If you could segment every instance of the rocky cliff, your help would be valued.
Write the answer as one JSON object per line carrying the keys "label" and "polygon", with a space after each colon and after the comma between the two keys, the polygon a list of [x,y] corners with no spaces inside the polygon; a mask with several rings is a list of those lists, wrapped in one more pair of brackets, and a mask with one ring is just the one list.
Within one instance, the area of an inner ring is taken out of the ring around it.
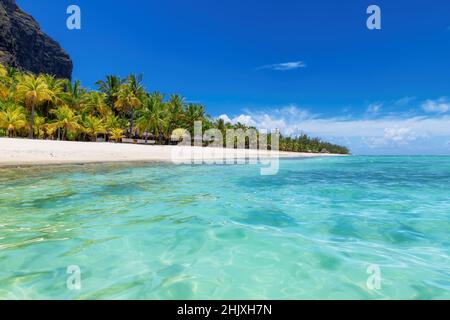
{"label": "rocky cliff", "polygon": [[38,23],[29,15],[25,13],[16,5],[15,0],[0,0],[0,62],[4,64],[35,73],[45,73],[54,75],[59,78],[71,78],[73,66],[70,58],[60,45],[40,30]]}

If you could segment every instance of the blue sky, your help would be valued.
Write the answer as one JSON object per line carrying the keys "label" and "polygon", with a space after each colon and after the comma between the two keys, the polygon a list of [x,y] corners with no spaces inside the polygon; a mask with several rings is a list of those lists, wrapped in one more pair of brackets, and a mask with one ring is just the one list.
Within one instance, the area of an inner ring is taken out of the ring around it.
{"label": "blue sky", "polygon": [[[87,86],[94,87],[94,82],[108,74],[126,75],[131,72],[144,74],[147,88],[168,93],[180,93],[192,101],[204,103],[210,115],[265,127],[278,127],[288,134],[295,134],[301,131],[349,145],[353,152],[360,154],[450,154],[450,2],[443,0],[379,1],[338,1],[326,0],[306,1],[226,0],[162,1],[50,0],[18,0],[19,6],[34,16],[44,30],[62,45],[74,61],[74,78],[79,79]],[[371,3],[381,7],[382,30],[368,30],[366,26],[366,9]],[[66,9],[71,3],[81,7],[82,30],[66,29]]]}

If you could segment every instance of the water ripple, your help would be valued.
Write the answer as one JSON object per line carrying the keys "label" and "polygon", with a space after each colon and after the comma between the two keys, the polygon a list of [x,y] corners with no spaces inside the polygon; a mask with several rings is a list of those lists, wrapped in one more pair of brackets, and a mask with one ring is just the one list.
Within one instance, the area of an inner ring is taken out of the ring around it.
{"label": "water ripple", "polygon": [[[65,299],[237,299],[450,299],[450,242],[448,236],[450,229],[450,157],[348,157],[281,161],[279,174],[275,176],[260,176],[258,166],[246,165],[224,166],[190,166],[117,164],[13,169],[0,169],[0,298]],[[82,287],[80,291],[67,290],[67,266],[76,265],[81,269]],[[368,265],[380,266],[382,281],[380,290],[371,290],[366,286]]]}

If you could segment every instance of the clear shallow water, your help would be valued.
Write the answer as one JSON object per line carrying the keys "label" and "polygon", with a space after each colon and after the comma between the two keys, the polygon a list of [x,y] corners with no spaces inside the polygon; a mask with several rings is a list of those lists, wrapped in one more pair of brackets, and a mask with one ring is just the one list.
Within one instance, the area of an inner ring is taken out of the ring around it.
{"label": "clear shallow water", "polygon": [[[282,160],[280,171],[277,176],[260,176],[258,166],[97,165],[50,168],[0,169],[0,298],[63,299],[306,299],[435,299],[450,298],[450,157],[351,157],[301,160]],[[66,288],[67,268],[70,264],[81,267],[81,291],[71,291]],[[381,271],[381,288],[373,291],[367,288],[367,266],[377,264]]]}

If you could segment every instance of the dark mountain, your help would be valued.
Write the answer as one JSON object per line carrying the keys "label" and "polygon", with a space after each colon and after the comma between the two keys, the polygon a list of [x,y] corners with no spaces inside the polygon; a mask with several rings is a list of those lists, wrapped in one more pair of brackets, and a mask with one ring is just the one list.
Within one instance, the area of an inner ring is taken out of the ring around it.
{"label": "dark mountain", "polygon": [[59,78],[71,78],[73,66],[72,62],[68,54],[62,49],[58,43],[41,31],[37,22],[29,15],[25,13],[19,8],[14,0],[0,0],[0,62],[6,65],[18,68],[18,69],[32,72],[36,74],[41,73],[52,74]]}

